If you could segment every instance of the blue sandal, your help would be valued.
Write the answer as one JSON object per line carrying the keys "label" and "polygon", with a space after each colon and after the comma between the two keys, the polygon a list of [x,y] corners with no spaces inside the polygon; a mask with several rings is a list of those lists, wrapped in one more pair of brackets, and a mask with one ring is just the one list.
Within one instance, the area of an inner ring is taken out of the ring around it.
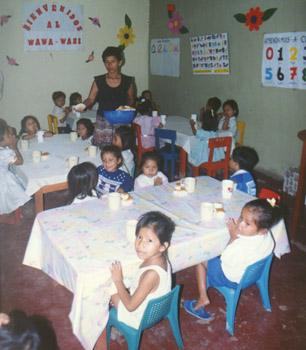
{"label": "blue sandal", "polygon": [[193,306],[196,302],[196,300],[186,300],[184,304],[184,307],[187,312],[196,317],[202,320],[206,320],[206,321],[211,319],[211,315],[207,312],[205,311],[203,306],[199,309],[198,310],[194,310]]}

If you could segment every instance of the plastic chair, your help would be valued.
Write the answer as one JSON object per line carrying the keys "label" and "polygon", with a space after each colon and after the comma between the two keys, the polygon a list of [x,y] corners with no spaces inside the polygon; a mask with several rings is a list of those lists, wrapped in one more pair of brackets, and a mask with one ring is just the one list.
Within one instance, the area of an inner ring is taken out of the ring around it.
{"label": "plastic chair", "polygon": [[[199,176],[199,168],[207,169],[207,175],[212,177],[216,177],[216,169],[224,169],[224,179],[228,179],[229,173],[229,163],[230,153],[231,149],[232,137],[218,137],[209,139],[208,146],[210,150],[208,161],[199,165],[198,167],[193,166],[193,173],[194,177]],[[220,147],[226,148],[225,153],[225,159],[220,160],[216,162],[213,162],[213,157],[215,148],[219,148]]]}
{"label": "plastic chair", "polygon": [[237,131],[239,131],[239,141],[236,142],[236,147],[239,147],[243,145],[244,132],[245,126],[245,122],[239,121],[237,121]]}
{"label": "plastic chair", "polygon": [[[212,286],[222,293],[226,300],[227,306],[226,329],[232,336],[234,333],[234,329],[235,315],[238,302],[241,291],[251,286],[256,283],[259,289],[262,301],[264,306],[267,311],[271,311],[271,306],[269,296],[268,284],[270,267],[273,257],[273,252],[269,256],[247,267],[240,282],[237,287],[237,289],[233,289],[226,287]],[[211,286],[207,278],[207,289]]]}
{"label": "plastic chair", "polygon": [[281,198],[281,196],[279,194],[273,191],[266,188],[262,188],[259,194],[258,198],[263,199],[270,199],[274,198],[279,205]]}
{"label": "plastic chair", "polygon": [[154,146],[149,148],[145,148],[142,146],[141,135],[141,127],[139,124],[133,123],[132,122],[132,127],[136,133],[137,137],[137,143],[138,143],[136,147],[137,147],[138,153],[138,160],[137,162],[138,166],[140,165],[141,161],[142,153],[150,151],[152,151],[156,148]]}
{"label": "plastic chair", "polygon": [[[171,181],[174,177],[175,167],[175,161],[180,158],[180,149],[178,149],[175,145],[176,138],[177,136],[176,131],[172,130],[156,128],[155,131],[155,147],[156,151],[160,152],[164,159],[164,170],[168,170],[168,162],[170,159],[171,163]],[[171,140],[171,144],[166,146],[162,148],[160,148],[160,139],[164,139],[164,141],[169,140]]]}
{"label": "plastic chair", "polygon": [[0,222],[6,223],[9,224],[13,224],[20,225],[21,222],[20,222],[22,215],[22,208],[20,207],[15,210],[15,211],[10,214],[12,215],[0,215]]}
{"label": "plastic chair", "polygon": [[178,314],[178,296],[180,288],[177,284],[168,294],[149,301],[149,302],[142,318],[138,330],[128,326],[122,322],[118,321],[117,316],[117,311],[114,307],[110,310],[108,323],[107,326],[107,344],[110,344],[111,331],[111,327],[114,326],[123,334],[127,341],[129,350],[134,350],[138,349],[142,332],[143,331],[153,326],[165,318],[168,318],[177,344],[179,348],[184,348],[184,347],[179,327]]}
{"label": "plastic chair", "polygon": [[58,130],[58,126],[57,117],[51,114],[50,115],[49,113],[48,118],[49,131],[55,133],[53,134],[57,134],[59,133]]}

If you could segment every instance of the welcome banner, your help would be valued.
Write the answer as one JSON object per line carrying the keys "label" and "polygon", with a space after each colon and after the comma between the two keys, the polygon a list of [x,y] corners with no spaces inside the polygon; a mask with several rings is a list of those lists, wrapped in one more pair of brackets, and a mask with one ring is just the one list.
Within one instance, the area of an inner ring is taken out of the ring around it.
{"label": "welcome banner", "polygon": [[66,4],[53,4],[26,2],[23,5],[23,19],[24,41],[24,51],[55,50],[81,50],[83,47],[83,26],[82,5]]}

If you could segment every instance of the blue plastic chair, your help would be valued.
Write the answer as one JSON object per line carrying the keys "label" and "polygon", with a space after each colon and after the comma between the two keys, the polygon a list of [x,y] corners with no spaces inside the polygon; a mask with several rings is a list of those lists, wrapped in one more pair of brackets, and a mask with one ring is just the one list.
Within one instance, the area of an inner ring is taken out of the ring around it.
{"label": "blue plastic chair", "polygon": [[[240,282],[237,287],[237,289],[233,289],[226,287],[212,286],[222,293],[226,300],[227,307],[226,330],[233,335],[234,333],[234,329],[235,315],[238,302],[241,291],[251,286],[256,283],[259,289],[262,301],[264,306],[267,311],[271,311],[271,306],[269,296],[268,284],[270,267],[273,257],[273,252],[269,256],[247,267]],[[207,289],[211,286],[207,278]]]}
{"label": "blue plastic chair", "polygon": [[[164,129],[160,128],[156,128],[155,131],[155,150],[159,152],[160,152],[164,159],[164,170],[168,170],[168,162],[170,159],[171,163],[171,181],[174,177],[175,165],[175,160],[180,158],[180,151],[175,145],[176,138],[177,136],[176,131],[172,130]],[[160,139],[169,140],[171,140],[171,144],[166,146],[162,148],[160,148]]]}
{"label": "blue plastic chair", "polygon": [[138,330],[128,326],[122,322],[118,321],[116,308],[113,307],[110,311],[107,327],[107,344],[110,344],[111,331],[111,327],[114,326],[123,334],[128,344],[128,350],[136,350],[138,349],[142,332],[156,324],[165,318],[168,318],[178,347],[183,349],[184,347],[179,327],[178,316],[178,296],[180,288],[177,284],[168,294],[150,301],[149,302],[143,316]]}

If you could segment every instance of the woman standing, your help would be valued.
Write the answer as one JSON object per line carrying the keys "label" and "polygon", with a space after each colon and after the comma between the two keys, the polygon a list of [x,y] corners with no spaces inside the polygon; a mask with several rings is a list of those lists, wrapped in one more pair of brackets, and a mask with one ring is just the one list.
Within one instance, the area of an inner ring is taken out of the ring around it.
{"label": "woman standing", "polygon": [[91,88],[89,95],[83,103],[88,107],[92,105],[96,100],[99,104],[92,143],[101,148],[106,145],[111,145],[115,129],[119,127],[122,124],[111,124],[107,122],[104,116],[104,111],[112,110],[116,110],[119,106],[124,105],[134,106],[135,100],[135,88],[133,78],[120,73],[120,68],[123,64],[122,55],[122,51],[116,47],[107,47],[102,54],[102,59],[107,70],[106,74],[94,77],[94,81]]}

